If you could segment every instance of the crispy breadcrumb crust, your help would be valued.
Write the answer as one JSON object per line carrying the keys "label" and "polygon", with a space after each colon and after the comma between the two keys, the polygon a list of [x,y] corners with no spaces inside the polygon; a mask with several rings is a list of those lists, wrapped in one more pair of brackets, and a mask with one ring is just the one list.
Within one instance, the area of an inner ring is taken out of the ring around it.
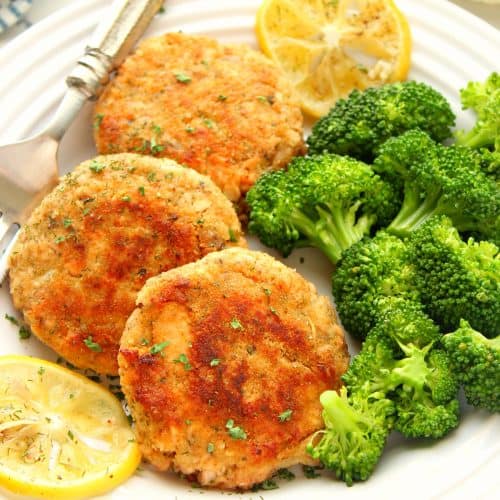
{"label": "crispy breadcrumb crust", "polygon": [[24,317],[34,334],[59,354],[78,367],[91,368],[100,373],[117,374],[118,343],[127,318],[133,310],[137,293],[148,278],[168,269],[199,259],[208,253],[236,245],[246,245],[237,216],[231,204],[210,179],[171,161],[130,154],[100,156],[85,162],[65,177],[33,213],[21,232],[10,259],[10,284],[14,305],[23,312]]}
{"label": "crispy breadcrumb crust", "polygon": [[205,485],[233,489],[245,489],[265,479],[277,469],[300,463],[312,463],[304,449],[312,434],[323,427],[319,396],[325,389],[338,389],[349,360],[346,344],[333,307],[327,298],[318,295],[314,287],[296,272],[264,253],[241,249],[227,249],[150,279],[138,295],[137,307],[127,322],[121,341],[119,360],[122,387],[134,417],[136,435],[144,457],[161,470],[175,470]]}

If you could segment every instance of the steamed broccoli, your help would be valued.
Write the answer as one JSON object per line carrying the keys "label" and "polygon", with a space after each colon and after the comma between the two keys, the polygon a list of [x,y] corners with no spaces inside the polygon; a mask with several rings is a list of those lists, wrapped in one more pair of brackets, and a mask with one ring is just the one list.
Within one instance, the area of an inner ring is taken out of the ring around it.
{"label": "steamed broccoli", "polygon": [[459,131],[457,134],[457,144],[475,148],[491,148],[500,152],[500,74],[494,72],[483,82],[469,82],[465,88],[460,91],[460,95],[463,109],[471,109],[476,112],[477,118],[474,127],[468,131]]}
{"label": "steamed broccoli", "polygon": [[415,270],[416,284],[427,313],[442,327],[443,331],[448,332],[458,328],[461,319],[466,319],[472,326],[488,336],[496,336],[500,330],[500,254],[496,245],[486,241],[476,242],[472,239],[464,242],[448,217],[438,216],[431,219],[419,229],[413,233],[409,241],[410,253]]}
{"label": "steamed broccoli", "polygon": [[407,236],[433,215],[444,214],[449,216],[459,231],[475,231],[494,241],[500,241],[500,192],[494,180],[483,173],[481,169],[481,156],[473,149],[462,147],[446,147],[431,140],[427,134],[418,130],[412,130],[385,142],[381,147],[373,167],[376,172],[389,180],[399,177],[404,181],[404,200],[400,211],[388,227],[388,231],[399,236]]}
{"label": "steamed broccoli", "polygon": [[452,366],[461,385],[463,385],[466,398],[470,405],[484,408],[492,412],[500,412],[500,335],[492,339],[487,338],[471,327],[467,321],[462,320],[457,330],[443,336],[441,341],[450,359]]}
{"label": "steamed broccoli", "polygon": [[312,246],[321,249],[334,264],[340,259],[342,252],[369,232],[376,223],[387,224],[397,212],[400,200],[391,185],[381,180],[368,165],[348,157],[333,155],[319,155],[308,157],[297,157],[291,162],[287,171],[277,171],[263,175],[250,190],[246,197],[250,210],[249,231],[258,235],[263,243],[279,250],[286,256],[296,247]]}
{"label": "steamed broccoli", "polygon": [[390,422],[393,411],[393,404],[383,397],[379,399],[375,396],[358,393],[348,397],[346,388],[342,387],[338,393],[330,390],[321,394],[320,401],[323,407],[323,418],[325,425],[325,429],[317,432],[308,446],[307,450],[313,458],[320,460],[323,465],[336,473],[337,477],[350,486],[356,481],[365,480],[370,476],[378,462],[383,451],[391,426]]}
{"label": "steamed broccoli", "polygon": [[369,162],[373,159],[376,149],[389,137],[396,136],[408,130],[418,128],[427,132],[435,141],[441,141],[451,136],[451,128],[454,124],[455,118],[448,102],[438,91],[423,83],[409,81],[388,84],[375,88],[369,88],[363,91],[355,90],[345,99],[339,100],[331,110],[315,124],[307,141],[310,154],[333,153],[348,155]]}
{"label": "steamed broccoli", "polygon": [[359,338],[364,339],[388,305],[387,297],[405,297],[410,300],[419,301],[419,295],[414,283],[415,279],[413,268],[409,261],[407,246],[404,241],[384,231],[380,231],[372,238],[365,237],[345,251],[332,278],[332,287],[338,312],[345,328],[353,335]]}
{"label": "steamed broccoli", "polygon": [[368,335],[359,354],[354,358],[343,378],[345,385],[338,394],[333,391],[326,391],[321,397],[325,430],[317,432],[307,449],[312,456],[318,459],[349,485],[354,481],[367,479],[373,471],[379,459],[391,430],[395,428],[408,437],[440,438],[457,426],[459,421],[458,384],[445,352],[435,346],[441,336],[437,327],[423,312],[418,304],[402,299],[391,299],[391,305]]}

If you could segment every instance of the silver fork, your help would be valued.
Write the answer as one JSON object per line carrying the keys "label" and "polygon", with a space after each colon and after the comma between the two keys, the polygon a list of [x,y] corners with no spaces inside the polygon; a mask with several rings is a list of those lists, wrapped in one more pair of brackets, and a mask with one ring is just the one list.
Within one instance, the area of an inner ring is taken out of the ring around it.
{"label": "silver fork", "polygon": [[66,80],[68,89],[53,118],[45,129],[33,138],[0,147],[0,285],[5,278],[8,268],[8,258],[16,239],[20,226],[25,223],[32,211],[46,194],[57,184],[59,176],[57,161],[59,141],[85,102],[96,97],[108,80],[110,72],[121,63],[162,5],[164,0],[115,0],[111,6],[109,13],[98,26],[85,50],[84,55],[78,60],[75,68]]}

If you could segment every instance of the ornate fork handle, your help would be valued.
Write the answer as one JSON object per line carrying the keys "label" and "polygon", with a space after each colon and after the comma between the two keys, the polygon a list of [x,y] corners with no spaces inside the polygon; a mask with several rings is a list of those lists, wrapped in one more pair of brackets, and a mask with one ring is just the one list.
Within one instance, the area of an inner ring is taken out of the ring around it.
{"label": "ornate fork handle", "polygon": [[100,24],[92,37],[84,55],[79,59],[75,68],[66,79],[68,89],[59,107],[44,133],[56,140],[60,139],[71,123],[85,102],[98,96],[109,79],[109,75],[123,60],[149,24],[162,5],[164,0],[115,0],[110,9],[110,17]]}

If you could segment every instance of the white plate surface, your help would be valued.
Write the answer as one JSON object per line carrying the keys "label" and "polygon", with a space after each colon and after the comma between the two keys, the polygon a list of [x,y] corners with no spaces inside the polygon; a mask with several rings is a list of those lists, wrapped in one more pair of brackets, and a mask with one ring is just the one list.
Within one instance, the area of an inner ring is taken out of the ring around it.
{"label": "white plate surface", "polygon": [[[281,484],[278,490],[241,494],[196,489],[173,475],[143,470],[103,499],[159,499],[208,498],[277,499],[332,498],[361,499],[494,498],[500,489],[500,417],[464,407],[463,420],[459,428],[439,442],[409,441],[393,434],[373,476],[368,481],[349,488],[325,472],[321,478],[310,480],[298,476],[294,481]],[[77,1],[33,27],[0,51],[0,144],[29,136],[41,128],[53,112],[64,91],[64,79],[81,53],[86,41],[110,2],[102,0]],[[428,82],[446,95],[459,115],[458,126],[465,127],[472,123],[472,115],[460,111],[458,90],[472,79],[484,79],[492,70],[500,70],[500,33],[479,19],[443,0],[400,0],[396,2],[409,18],[414,41],[410,78]],[[253,28],[258,0],[169,0],[164,14],[158,15],[145,36],[180,30],[212,36],[224,42],[246,43],[257,49]],[[59,160],[63,173],[96,153],[92,139],[91,123],[92,105],[84,108],[62,142]],[[54,359],[54,354],[35,339],[19,340],[17,330],[4,319],[4,313],[15,314],[5,285],[0,291],[0,354],[19,353]],[[285,261],[315,283],[321,293],[330,297],[330,264],[314,250],[305,250],[297,253]],[[252,248],[263,248],[255,241],[251,241]],[[351,345],[351,352],[355,352],[357,346]]]}

